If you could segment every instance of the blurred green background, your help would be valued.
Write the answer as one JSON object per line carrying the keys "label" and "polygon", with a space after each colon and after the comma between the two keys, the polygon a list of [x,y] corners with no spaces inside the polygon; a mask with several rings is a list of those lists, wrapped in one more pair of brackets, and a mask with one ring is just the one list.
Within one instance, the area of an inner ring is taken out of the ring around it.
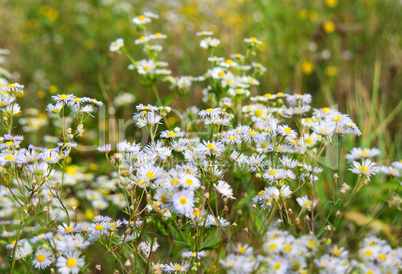
{"label": "blurred green background", "polygon": [[[29,110],[24,113],[37,118],[30,121],[40,133],[27,136],[28,141],[42,142],[45,134],[53,135],[52,127],[44,129],[48,118],[44,113],[51,96],[60,93],[73,93],[79,96],[88,96],[113,103],[117,107],[116,118],[130,118],[137,103],[154,103],[152,92],[140,85],[139,77],[127,68],[129,62],[124,55],[109,52],[109,44],[120,36],[136,61],[143,58],[142,47],[133,43],[140,36],[131,19],[147,10],[160,15],[160,19],[152,21],[151,31],[167,34],[168,38],[162,42],[163,48],[161,59],[168,62],[174,76],[189,75],[200,76],[208,69],[207,53],[199,48],[200,38],[195,35],[196,31],[211,30],[222,42],[215,55],[228,58],[231,53],[244,53],[246,48],[243,38],[253,36],[264,42],[252,60],[268,67],[255,94],[283,92],[311,93],[314,99],[312,105],[318,107],[338,105],[339,110],[350,115],[357,123],[364,135],[360,138],[347,137],[343,139],[342,156],[354,146],[380,148],[383,153],[379,158],[385,164],[401,159],[402,79],[402,3],[398,0],[283,0],[279,1],[267,0],[182,0],[122,1],[118,0],[64,1],[0,0],[0,48],[8,48],[11,52],[4,67],[15,73],[11,79],[26,85],[25,96],[19,100]],[[379,176],[376,187],[367,189],[355,205],[371,216],[382,214],[382,220],[398,227],[396,215],[400,210],[385,211],[394,187],[381,181]],[[177,97],[171,102],[174,108],[184,110],[187,106],[200,103],[202,86],[194,83],[188,105]],[[97,122],[93,122],[84,140],[79,141],[90,143],[97,139]],[[129,105],[119,104],[118,98],[126,93],[134,95],[136,100]],[[346,180],[345,173],[349,165],[341,157],[339,161],[341,179]],[[170,91],[169,86],[159,86],[160,93],[165,97]],[[95,153],[86,153],[86,159],[90,161],[99,156]],[[332,173],[327,173],[327,180],[331,183]],[[324,199],[326,189],[318,194]],[[107,131],[109,126],[105,124],[101,129]],[[100,91],[104,88],[108,98]]]}

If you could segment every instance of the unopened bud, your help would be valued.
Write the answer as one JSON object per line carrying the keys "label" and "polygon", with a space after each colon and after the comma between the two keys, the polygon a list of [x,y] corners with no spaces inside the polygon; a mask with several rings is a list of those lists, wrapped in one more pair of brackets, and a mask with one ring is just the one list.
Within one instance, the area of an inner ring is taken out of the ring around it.
{"label": "unopened bud", "polygon": [[237,227],[237,223],[233,222],[232,226]]}
{"label": "unopened bud", "polygon": [[293,214],[293,211],[290,207],[288,210],[288,214],[291,215]]}
{"label": "unopened bud", "polygon": [[121,176],[124,177],[128,177],[129,175],[129,171],[128,170],[125,170],[121,171]]}
{"label": "unopened bud", "polygon": [[334,179],[338,179],[339,177],[340,176],[336,173],[334,173],[333,176]]}
{"label": "unopened bud", "polygon": [[96,265],[96,269],[100,271],[102,270],[101,265],[97,264],[99,265]]}
{"label": "unopened bud", "polygon": [[331,231],[332,230],[330,225],[328,225],[325,227],[326,231]]}
{"label": "unopened bud", "polygon": [[341,213],[338,209],[338,211],[336,211],[336,215],[338,218],[341,214]]}
{"label": "unopened bud", "polygon": [[340,192],[341,194],[345,194],[347,192],[352,188],[344,182],[341,187]]}
{"label": "unopened bud", "polygon": [[256,204],[252,204],[252,208],[251,206],[252,209],[256,209]]}

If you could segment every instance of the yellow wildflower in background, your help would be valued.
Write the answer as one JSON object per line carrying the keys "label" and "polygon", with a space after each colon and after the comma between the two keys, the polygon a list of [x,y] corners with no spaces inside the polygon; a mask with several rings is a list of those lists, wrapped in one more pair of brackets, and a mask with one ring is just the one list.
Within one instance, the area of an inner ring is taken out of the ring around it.
{"label": "yellow wildflower in background", "polygon": [[325,21],[323,24],[323,28],[326,33],[332,33],[335,29],[335,25],[332,21],[328,20],[330,21]]}
{"label": "yellow wildflower in background", "polygon": [[314,65],[309,61],[308,60],[304,60],[302,66],[302,70],[304,74],[309,75],[311,74],[314,69]]}
{"label": "yellow wildflower in background", "polygon": [[331,77],[336,75],[337,73],[337,68],[334,66],[329,66],[325,69],[325,73],[326,75]]}
{"label": "yellow wildflower in background", "polygon": [[338,1],[336,0],[325,0],[326,5],[331,8],[334,8],[337,4]]}

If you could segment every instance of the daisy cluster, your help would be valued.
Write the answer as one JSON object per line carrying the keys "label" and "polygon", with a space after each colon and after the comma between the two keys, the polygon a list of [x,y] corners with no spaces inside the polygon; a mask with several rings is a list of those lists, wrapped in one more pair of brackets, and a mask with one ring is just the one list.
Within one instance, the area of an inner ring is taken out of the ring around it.
{"label": "daisy cluster", "polygon": [[321,242],[311,235],[303,235],[297,238],[288,232],[273,226],[266,234],[262,246],[262,254],[255,254],[254,249],[247,244],[242,244],[232,245],[229,255],[225,258],[220,260],[220,264],[229,273],[251,273],[255,272],[276,273],[312,273],[312,271],[319,273],[354,273],[355,270],[358,273],[398,273],[402,261],[401,248],[392,249],[385,241],[380,239],[373,235],[369,235],[363,239],[358,251],[358,260],[352,258],[349,253],[345,248],[330,244],[327,242]]}
{"label": "daisy cluster", "polygon": [[[132,64],[128,67],[138,73],[144,86],[152,90],[157,104],[139,104],[132,108],[135,133],[142,133],[142,140],[135,139],[140,134],[133,134],[115,143],[100,143],[97,151],[106,157],[104,163],[111,166],[90,174],[81,162],[71,163],[71,152],[79,146],[77,139],[85,133],[83,123],[103,104],[95,99],[60,93],[52,97],[53,103],[47,106],[48,113],[60,122],[61,135],[56,147],[24,146],[24,137],[14,133],[13,118],[21,108],[16,102],[17,95],[22,94],[23,86],[17,83],[5,85],[1,90],[2,126],[6,132],[0,137],[0,208],[1,242],[10,258],[10,267],[70,273],[100,270],[128,273],[139,271],[160,273],[197,272],[202,271],[240,273],[270,272],[287,273],[348,273],[359,271],[363,273],[396,272],[401,268],[401,250],[372,235],[362,239],[357,253],[331,241],[343,221],[349,202],[378,173],[397,186],[402,168],[401,162],[393,162],[389,165],[379,165],[373,159],[381,153],[377,148],[354,148],[345,157],[351,164],[351,176],[338,188],[338,174],[319,160],[329,146],[337,143],[340,136],[361,136],[359,128],[348,115],[330,107],[312,108],[313,97],[307,93],[258,93],[259,78],[267,69],[260,64],[249,60],[262,42],[254,37],[244,39],[246,54],[214,55],[221,42],[209,31],[198,32],[201,48],[207,50],[209,67],[201,76],[172,76],[167,63],[159,60],[160,45],[154,43],[167,36],[160,33],[149,33],[149,25],[159,16],[150,12],[145,12],[131,20],[142,35],[132,43],[143,48],[147,59],[133,60],[121,37],[110,45],[110,52],[124,53]],[[175,96],[186,98],[196,85],[202,86],[202,107],[192,106],[185,109],[182,121],[177,120],[177,112],[168,106]],[[157,81],[170,85],[171,93],[164,96],[159,95]],[[317,191],[329,192],[328,202],[318,199]],[[333,185],[326,180],[325,173],[332,173]],[[99,254],[104,254],[101,260],[95,257]]]}

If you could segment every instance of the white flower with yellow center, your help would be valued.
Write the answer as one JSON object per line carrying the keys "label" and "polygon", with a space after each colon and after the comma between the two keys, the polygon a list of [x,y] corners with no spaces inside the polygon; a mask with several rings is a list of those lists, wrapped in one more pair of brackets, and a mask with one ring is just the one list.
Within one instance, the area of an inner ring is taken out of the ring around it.
{"label": "white flower with yellow center", "polygon": [[35,257],[32,263],[36,269],[43,269],[49,266],[54,260],[53,254],[51,252],[44,249],[41,249],[35,252]]}
{"label": "white flower with yellow center", "polygon": [[183,190],[174,194],[171,199],[173,207],[173,210],[177,213],[181,215],[187,214],[193,212],[194,204],[194,192],[190,190]]}
{"label": "white flower with yellow center", "polygon": [[380,170],[378,169],[380,168],[376,167],[376,163],[373,162],[368,159],[364,159],[362,162],[362,163],[355,161],[352,162],[352,168],[350,169],[348,169],[357,174],[366,176],[368,180],[370,180],[370,176],[373,175],[374,175]]}
{"label": "white flower with yellow center", "polygon": [[62,274],[67,274],[71,273],[74,274],[78,274],[80,270],[80,268],[84,266],[85,262],[84,258],[80,256],[80,252],[76,250],[77,251],[63,253],[63,256],[58,257],[57,262],[58,272]]}
{"label": "white flower with yellow center", "polygon": [[148,17],[144,15],[140,15],[138,16],[133,18],[132,21],[134,23],[138,25],[143,25],[148,23],[151,22],[151,19]]}
{"label": "white flower with yellow center", "polygon": [[298,203],[302,208],[303,209],[308,209],[306,210],[310,211],[317,205],[318,201],[319,200],[315,200],[313,201],[309,199],[308,198],[307,196],[303,196],[296,199],[296,200]]}
{"label": "white flower with yellow center", "polygon": [[120,50],[120,48],[124,46],[124,40],[121,38],[119,38],[117,39],[110,44],[109,50],[112,52],[116,52]]}
{"label": "white flower with yellow center", "polygon": [[198,189],[201,185],[199,179],[192,175],[188,174],[187,174],[180,178],[180,184],[183,188],[187,189],[192,190]]}

